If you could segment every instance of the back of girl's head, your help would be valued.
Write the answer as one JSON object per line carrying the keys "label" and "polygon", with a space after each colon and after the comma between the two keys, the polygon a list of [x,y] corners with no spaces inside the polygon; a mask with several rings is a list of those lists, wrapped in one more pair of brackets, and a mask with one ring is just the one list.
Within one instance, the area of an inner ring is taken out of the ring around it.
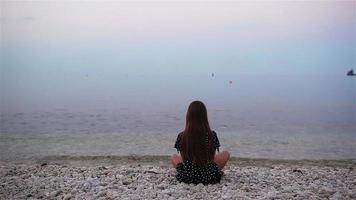
{"label": "back of girl's head", "polygon": [[194,162],[199,165],[203,165],[212,160],[215,152],[212,146],[212,135],[208,120],[207,110],[204,104],[200,101],[194,101],[189,105],[186,117],[186,124],[182,139],[182,156],[184,160],[190,159]]}
{"label": "back of girl's head", "polygon": [[206,124],[208,122],[207,115],[207,110],[204,104],[200,101],[194,101],[189,105],[186,117],[186,121],[187,125],[191,123],[199,123]]}

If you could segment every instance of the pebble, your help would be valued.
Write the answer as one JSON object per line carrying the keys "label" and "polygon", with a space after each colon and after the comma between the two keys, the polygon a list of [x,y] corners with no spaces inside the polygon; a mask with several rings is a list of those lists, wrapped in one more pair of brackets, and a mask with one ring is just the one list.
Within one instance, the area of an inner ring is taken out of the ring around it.
{"label": "pebble", "polygon": [[228,194],[225,194],[221,197],[224,199],[231,199],[232,198],[232,194],[230,193],[226,193]]}
{"label": "pebble", "polygon": [[72,196],[70,195],[72,194],[66,194],[63,198],[63,200],[70,200]]}
{"label": "pebble", "polygon": [[[48,163],[40,169],[34,165],[7,164],[0,166],[0,199],[22,199],[26,198],[37,199],[42,198],[67,200],[72,199],[195,199],[325,199],[356,199],[356,173],[350,173],[350,169],[346,168],[315,166],[289,166],[277,165],[272,167],[244,166],[228,165],[220,184],[211,185],[178,183],[175,178],[175,170],[164,166],[158,166],[146,164],[135,165],[105,166],[97,167],[93,166],[85,167],[66,166]],[[148,169],[157,173],[147,173]]]}
{"label": "pebble", "polygon": [[337,193],[333,193],[335,194],[333,195],[328,199],[333,200],[338,200],[342,198],[342,194],[341,196],[340,192],[335,192]]}
{"label": "pebble", "polygon": [[356,199],[356,190],[352,192],[350,192],[350,196],[352,199]]}

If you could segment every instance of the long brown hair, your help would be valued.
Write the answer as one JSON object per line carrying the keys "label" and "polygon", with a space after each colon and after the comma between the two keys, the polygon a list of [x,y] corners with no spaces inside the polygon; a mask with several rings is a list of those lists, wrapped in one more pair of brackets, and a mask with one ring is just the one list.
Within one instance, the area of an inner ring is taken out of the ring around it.
{"label": "long brown hair", "polygon": [[214,159],[215,151],[213,147],[213,137],[212,132],[209,125],[207,113],[207,110],[204,104],[200,101],[193,101],[189,106],[186,117],[186,124],[185,129],[182,136],[181,149],[181,153],[183,160],[192,160],[196,164],[200,166],[204,165],[210,162]]}

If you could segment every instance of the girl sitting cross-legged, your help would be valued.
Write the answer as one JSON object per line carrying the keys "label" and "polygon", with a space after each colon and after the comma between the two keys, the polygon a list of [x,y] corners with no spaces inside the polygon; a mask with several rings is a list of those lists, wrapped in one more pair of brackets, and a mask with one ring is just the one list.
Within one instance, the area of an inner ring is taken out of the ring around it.
{"label": "girl sitting cross-legged", "polygon": [[220,145],[216,132],[210,129],[205,105],[199,101],[194,101],[189,106],[186,117],[186,123],[184,131],[179,134],[175,143],[175,147],[180,153],[180,155],[175,154],[171,156],[171,162],[177,171],[176,177],[179,182],[199,184],[197,183],[209,184],[219,183],[223,173],[222,169],[226,164],[230,157],[229,152],[225,151],[218,154]]}

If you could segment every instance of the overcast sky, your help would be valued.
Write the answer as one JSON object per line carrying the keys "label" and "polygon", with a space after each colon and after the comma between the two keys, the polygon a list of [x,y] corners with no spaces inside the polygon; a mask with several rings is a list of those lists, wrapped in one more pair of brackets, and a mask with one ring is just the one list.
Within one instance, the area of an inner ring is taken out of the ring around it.
{"label": "overcast sky", "polygon": [[343,74],[347,68],[356,67],[356,1],[294,1],[284,2],[280,1],[224,2],[136,2],[132,3],[124,2],[57,2],[31,1],[25,2],[1,1],[1,47],[2,61],[1,66],[3,75],[17,75],[23,72],[36,74],[52,71],[81,70],[85,69],[107,73],[130,74],[209,74],[213,72],[220,74],[312,74],[318,73]]}

